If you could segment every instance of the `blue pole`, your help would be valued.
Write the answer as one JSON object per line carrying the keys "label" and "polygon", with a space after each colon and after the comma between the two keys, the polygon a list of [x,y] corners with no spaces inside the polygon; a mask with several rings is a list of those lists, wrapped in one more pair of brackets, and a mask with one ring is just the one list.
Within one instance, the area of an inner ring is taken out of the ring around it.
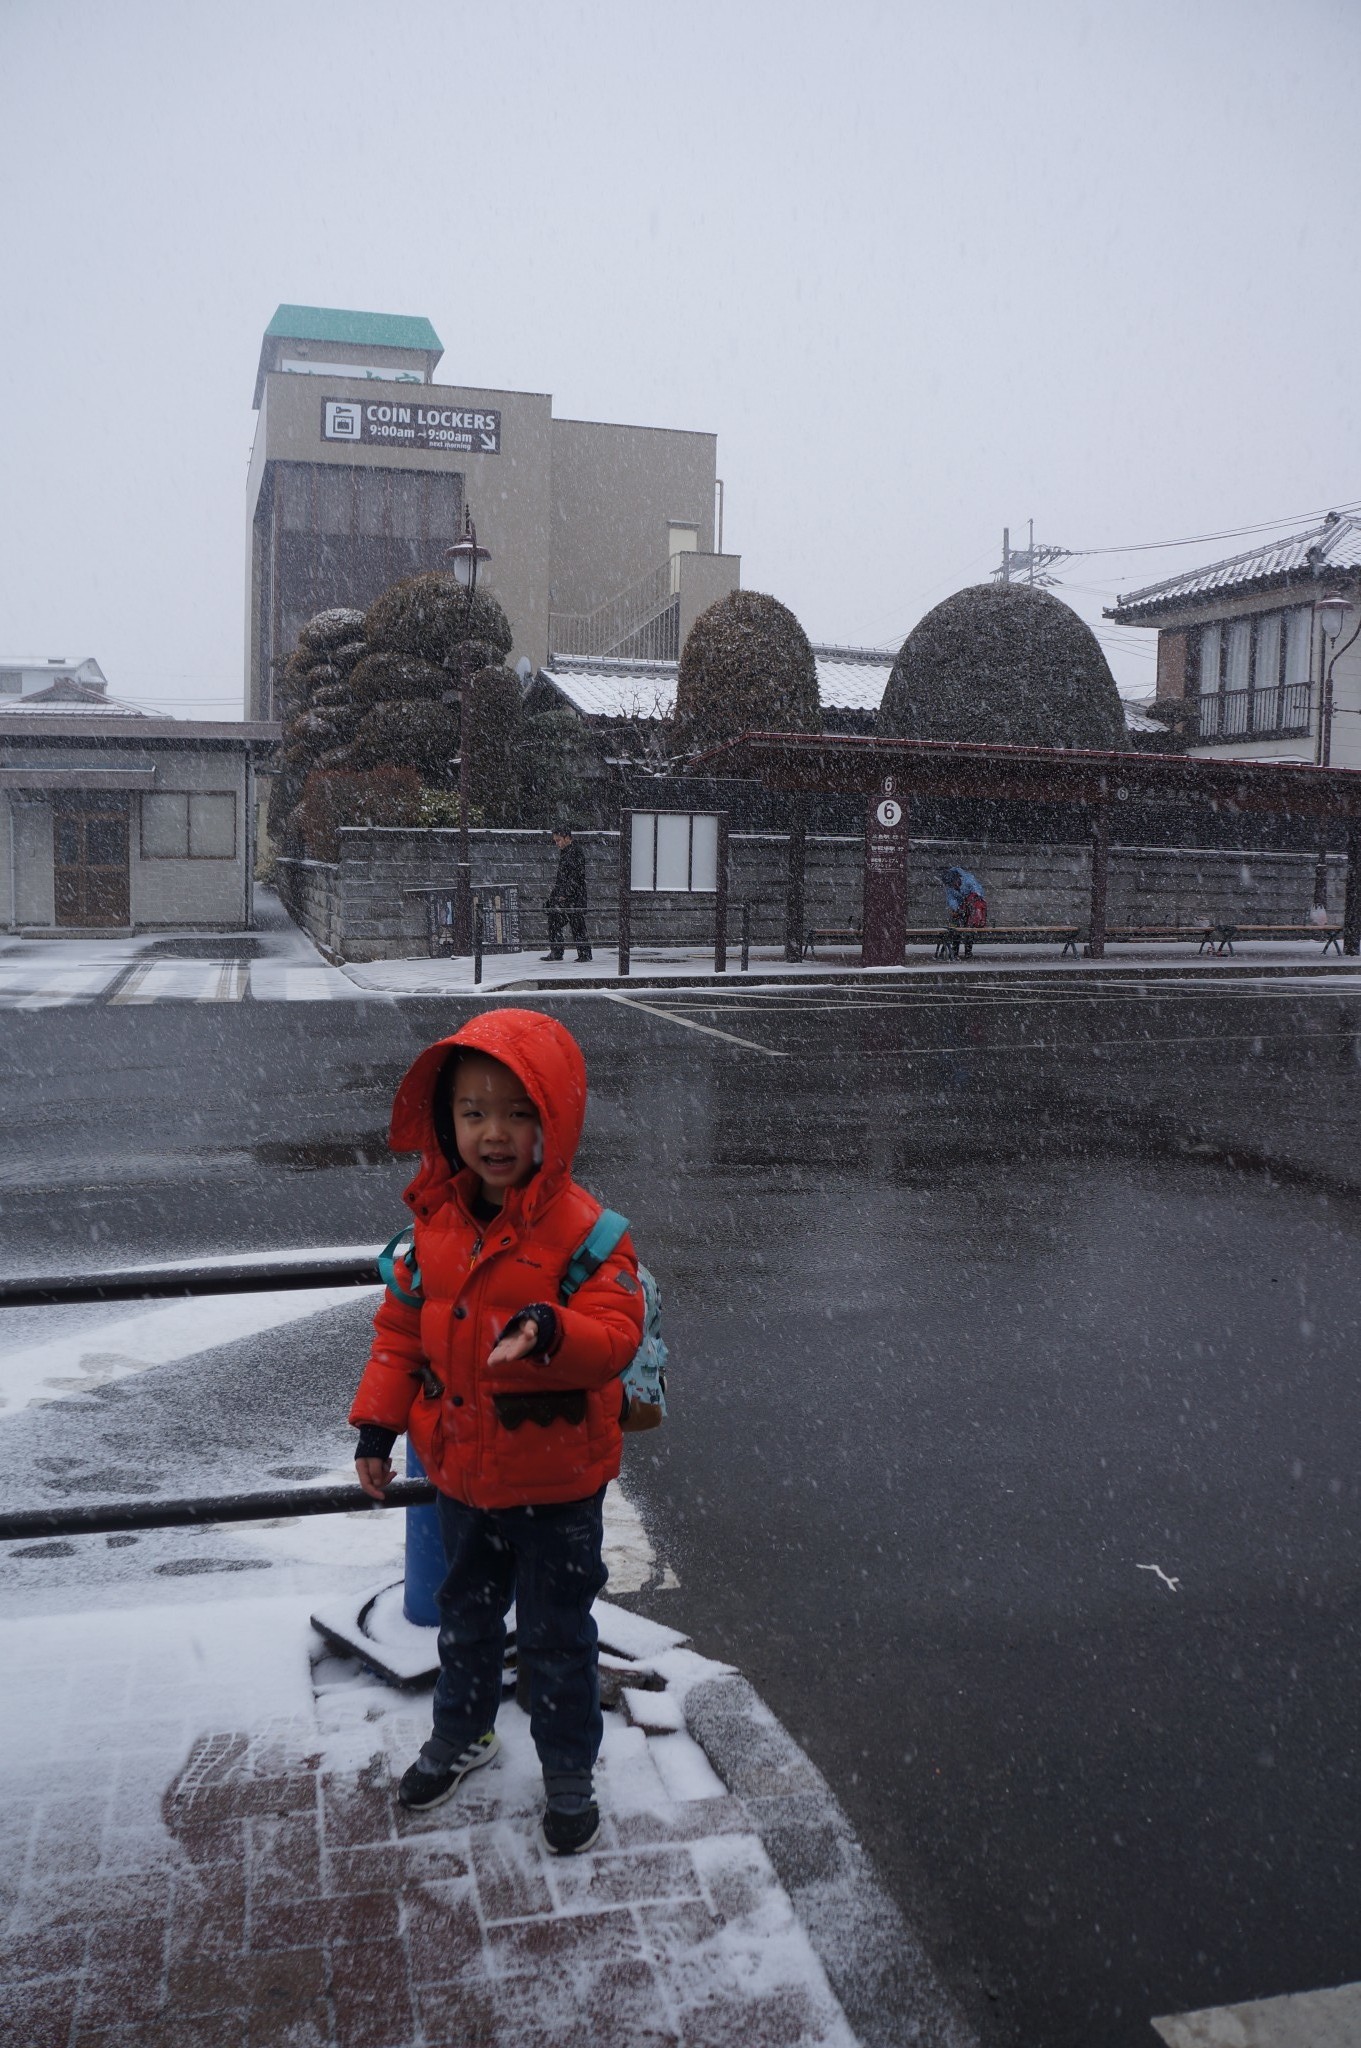
{"label": "blue pole", "polygon": [[[419,1626],[435,1627],[439,1620],[436,1598],[437,1589],[447,1574],[447,1569],[436,1506],[428,1505],[406,1509],[405,1570],[403,1611],[406,1621]],[[407,1450],[407,1477],[425,1478],[424,1470],[408,1439]]]}

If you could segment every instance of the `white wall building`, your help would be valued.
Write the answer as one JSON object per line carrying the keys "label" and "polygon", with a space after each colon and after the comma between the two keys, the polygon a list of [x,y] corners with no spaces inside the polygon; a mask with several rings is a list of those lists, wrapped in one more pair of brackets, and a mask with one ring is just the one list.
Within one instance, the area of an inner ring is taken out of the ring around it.
{"label": "white wall building", "polygon": [[1361,520],[1331,512],[1322,525],[1131,593],[1104,614],[1117,623],[1151,628],[1158,632],[1157,685],[1151,715],[1183,735],[1190,753],[1208,758],[1321,762],[1361,769]]}

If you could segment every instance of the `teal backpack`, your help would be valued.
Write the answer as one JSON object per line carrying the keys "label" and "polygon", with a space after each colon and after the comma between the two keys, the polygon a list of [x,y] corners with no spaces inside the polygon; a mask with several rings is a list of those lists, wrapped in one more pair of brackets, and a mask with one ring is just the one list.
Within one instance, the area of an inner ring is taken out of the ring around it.
{"label": "teal backpack", "polygon": [[[638,1274],[644,1300],[644,1330],[637,1352],[619,1377],[629,1403],[622,1427],[630,1434],[659,1426],[666,1414],[666,1368],[668,1353],[661,1329],[661,1294],[654,1275],[640,1264]],[[604,1209],[584,1241],[573,1254],[558,1291],[563,1303],[606,1262],[630,1227],[622,1213]],[[378,1273],[393,1296],[409,1306],[421,1307],[424,1299],[419,1269],[414,1260],[414,1226],[409,1225],[394,1235],[377,1258]],[[405,1264],[408,1286],[396,1278],[395,1265],[399,1257]]]}

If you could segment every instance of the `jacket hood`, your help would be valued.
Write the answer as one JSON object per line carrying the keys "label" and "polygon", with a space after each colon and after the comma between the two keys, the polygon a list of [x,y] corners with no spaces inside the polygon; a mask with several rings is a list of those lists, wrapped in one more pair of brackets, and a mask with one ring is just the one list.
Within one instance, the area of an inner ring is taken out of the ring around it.
{"label": "jacket hood", "polygon": [[443,1201],[456,1174],[445,1159],[434,1129],[433,1099],[437,1078],[450,1054],[462,1048],[487,1054],[514,1072],[539,1112],[543,1136],[543,1164],[519,1196],[529,1214],[538,1209],[569,1179],[583,1127],[587,1093],[586,1060],[574,1037],[556,1018],[529,1009],[509,1008],[489,1011],[465,1024],[458,1032],[427,1047],[412,1064],[396,1090],[388,1141],[393,1152],[421,1152],[421,1168],[406,1192],[407,1203],[418,1215],[426,1216]]}

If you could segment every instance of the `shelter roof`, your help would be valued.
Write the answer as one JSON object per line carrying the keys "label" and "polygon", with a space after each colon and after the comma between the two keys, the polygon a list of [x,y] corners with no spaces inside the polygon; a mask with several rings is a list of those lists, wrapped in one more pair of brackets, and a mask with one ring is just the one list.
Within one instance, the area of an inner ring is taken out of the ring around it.
{"label": "shelter roof", "polygon": [[890,739],[855,736],[750,732],[703,755],[700,762],[715,774],[751,778],[784,790],[854,794],[882,789],[886,776],[895,778],[896,793],[983,800],[1080,804],[1102,807],[1127,799],[1174,805],[1208,804],[1221,809],[1361,821],[1361,772],[1297,763],[1262,763],[1208,760],[1184,755]]}
{"label": "shelter roof", "polygon": [[1266,591],[1302,580],[1337,576],[1351,581],[1361,570],[1361,520],[1332,512],[1321,525],[1127,594],[1103,615],[1120,623],[1151,624],[1168,611],[1212,603],[1227,594]]}

